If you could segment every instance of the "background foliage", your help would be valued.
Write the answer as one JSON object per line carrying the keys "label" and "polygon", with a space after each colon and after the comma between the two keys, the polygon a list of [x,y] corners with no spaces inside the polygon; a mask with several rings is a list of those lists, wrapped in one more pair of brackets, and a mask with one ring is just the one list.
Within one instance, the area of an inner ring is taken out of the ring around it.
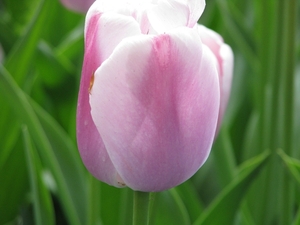
{"label": "background foliage", "polygon": [[[235,56],[235,71],[230,102],[224,120],[222,128],[215,142],[209,160],[189,181],[171,190],[156,194],[156,199],[153,203],[153,224],[192,224],[196,225],[205,224],[300,224],[300,160],[300,118],[299,114],[300,108],[300,32],[297,14],[299,10],[299,0],[271,1],[207,0],[206,9],[199,22],[220,33],[233,49]],[[83,37],[84,15],[73,13],[62,7],[57,0],[0,0],[0,43],[3,50],[0,66],[0,224],[130,224],[132,220],[132,191],[128,189],[116,189],[94,179],[85,169],[79,156],[76,144],[75,115],[83,52]]]}

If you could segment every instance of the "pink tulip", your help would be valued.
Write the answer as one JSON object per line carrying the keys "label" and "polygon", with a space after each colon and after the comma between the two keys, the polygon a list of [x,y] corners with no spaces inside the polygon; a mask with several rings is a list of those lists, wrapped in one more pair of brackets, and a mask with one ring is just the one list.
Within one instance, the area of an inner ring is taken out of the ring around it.
{"label": "pink tulip", "polygon": [[84,13],[86,13],[91,5],[93,4],[95,0],[61,0],[61,3],[67,8],[73,11]]}
{"label": "pink tulip", "polygon": [[218,55],[202,42],[197,27],[197,21],[204,10],[205,2],[200,0],[163,0],[133,1],[115,0],[109,1],[97,0],[88,11],[85,28],[85,53],[79,95],[77,113],[77,136],[79,150],[83,161],[88,170],[98,179],[116,187],[128,186],[134,190],[145,191],[160,191],[171,188],[183,182],[192,176],[202,165],[208,157],[215,135],[220,107],[220,92]]}

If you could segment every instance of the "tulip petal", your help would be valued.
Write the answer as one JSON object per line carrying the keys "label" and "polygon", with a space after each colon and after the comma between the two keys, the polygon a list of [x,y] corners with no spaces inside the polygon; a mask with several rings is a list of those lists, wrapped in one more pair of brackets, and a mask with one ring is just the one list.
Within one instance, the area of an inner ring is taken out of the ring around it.
{"label": "tulip petal", "polygon": [[223,59],[220,55],[220,49],[223,43],[223,38],[217,33],[212,30],[207,28],[207,27],[198,24],[197,26],[199,34],[203,43],[209,47],[212,52],[213,52],[218,61],[219,68],[219,73],[222,74],[223,74],[222,67],[222,63]]}
{"label": "tulip petal", "polygon": [[151,8],[148,12],[148,17],[150,22],[152,26],[156,31],[158,33],[163,33],[175,28],[182,26],[186,26],[188,23],[189,13],[189,9],[187,5],[182,3],[182,2],[171,0],[173,1],[167,0],[160,0],[157,5]]}
{"label": "tulip petal", "polygon": [[91,7],[88,13],[87,14],[87,20],[89,20],[94,14],[113,13],[117,13],[117,14],[130,17],[138,22],[140,27],[141,32],[145,34],[148,33],[151,28],[148,19],[146,12],[146,8],[151,8],[151,4],[142,5],[139,3],[133,4],[129,4],[128,1],[120,0],[110,0],[112,1],[97,0]]}
{"label": "tulip petal", "polygon": [[91,7],[91,11],[97,11],[102,13],[107,12],[113,11],[114,12],[125,15],[132,15],[132,13],[136,13],[138,11],[143,11],[150,7],[149,6],[153,5],[153,0],[109,0],[111,1],[103,0],[97,0]]}
{"label": "tulip petal", "polygon": [[149,20],[152,26],[158,33],[162,33],[181,26],[186,26],[191,28],[194,27],[197,22],[202,14],[204,10],[205,6],[205,0],[159,0],[156,6],[149,10],[148,13]]}
{"label": "tulip petal", "polygon": [[231,87],[233,72],[234,57],[231,49],[228,45],[224,43],[223,38],[217,33],[201,25],[198,25],[198,31],[202,41],[212,51],[216,58],[218,62],[218,67],[220,86],[220,92],[221,96],[220,103],[220,109],[218,123],[217,128],[217,132],[218,132],[229,100]]}
{"label": "tulip petal", "polygon": [[146,191],[159,191],[167,189],[182,183],[194,174],[205,161],[210,151],[216,128],[219,108],[219,84],[215,58],[207,47],[203,46],[197,32],[188,28],[179,28],[169,33],[157,36],[141,36],[128,38],[120,43],[110,57],[96,70],[94,83],[90,96],[91,114],[109,155],[116,169],[127,186],[135,190]]}
{"label": "tulip petal", "polygon": [[111,54],[113,50],[119,43],[123,39],[140,33],[139,25],[137,23],[133,18],[111,13],[102,14],[98,12],[95,12],[90,14],[85,27],[85,53],[81,79],[77,110],[77,135],[78,147],[83,161],[87,168],[96,178],[115,186],[123,186],[122,181],[117,177],[119,177],[107,153],[101,137],[98,132],[91,117],[89,101],[89,90],[92,83],[92,78],[93,74],[102,63]]}
{"label": "tulip petal", "polygon": [[122,15],[115,13],[112,12],[108,13],[104,13],[101,17],[97,26],[99,27],[97,31],[96,37],[99,41],[99,45],[97,51],[100,52],[102,60],[106,60],[109,57],[115,48],[124,38],[133,36],[141,34],[140,28],[138,23],[134,19],[134,18]]}
{"label": "tulip petal", "polygon": [[222,78],[220,78],[221,94],[220,110],[218,122],[218,126],[217,130],[218,130],[226,110],[227,106],[230,96],[233,73],[234,57],[234,56],[231,48],[227,44],[223,44],[220,49],[220,55],[223,60],[222,62],[223,74]]}
{"label": "tulip petal", "polygon": [[186,0],[188,1],[188,5],[190,10],[189,21],[187,25],[189,27],[194,27],[197,22],[201,16],[205,8],[206,2],[205,4],[205,0]]}

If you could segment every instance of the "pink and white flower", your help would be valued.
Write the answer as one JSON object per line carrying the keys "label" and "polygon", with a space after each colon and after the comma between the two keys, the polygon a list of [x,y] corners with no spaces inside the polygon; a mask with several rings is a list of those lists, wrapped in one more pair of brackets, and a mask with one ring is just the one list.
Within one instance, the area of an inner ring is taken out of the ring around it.
{"label": "pink and white flower", "polygon": [[[87,169],[98,179],[116,187],[127,186],[138,191],[161,191],[176,186],[189,178],[201,167],[208,157],[216,132],[219,114],[223,114],[222,101],[228,100],[230,84],[226,83],[231,80],[233,55],[222,51],[223,42],[213,36],[206,30],[204,35],[201,34],[203,27],[196,24],[205,7],[205,0],[158,0],[136,1],[113,0],[109,1],[97,0],[87,12],[85,28],[85,51],[77,110],[77,137],[80,154]],[[229,85],[223,88],[223,84]]]}

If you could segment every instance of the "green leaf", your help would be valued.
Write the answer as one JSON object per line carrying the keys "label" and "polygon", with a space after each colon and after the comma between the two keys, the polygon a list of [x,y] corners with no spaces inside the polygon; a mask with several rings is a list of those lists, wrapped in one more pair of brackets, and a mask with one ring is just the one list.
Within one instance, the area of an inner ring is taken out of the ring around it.
{"label": "green leaf", "polygon": [[247,30],[242,26],[237,26],[236,21],[241,22],[240,18],[234,19],[233,16],[236,16],[236,13],[232,13],[229,9],[227,1],[220,0],[216,0],[217,4],[220,9],[221,15],[227,30],[230,35],[229,37],[232,38],[233,43],[234,43],[247,59],[246,61],[254,68],[257,68],[257,65],[259,65],[259,61],[257,59],[256,54],[253,49],[252,44],[253,38],[251,38],[252,34],[253,33],[247,32]]}
{"label": "green leaf", "polygon": [[245,162],[238,173],[237,178],[232,181],[216,198],[204,212],[197,220],[193,225],[197,225],[226,224],[233,224],[234,217],[237,209],[243,198],[248,188],[263,166],[266,162],[269,157],[270,153],[263,153],[256,157]]}
{"label": "green leaf", "polygon": [[298,209],[296,216],[292,224],[293,225],[299,225],[300,223],[300,209]]}
{"label": "green leaf", "polygon": [[249,209],[248,204],[244,204],[242,207],[241,216],[241,218],[238,224],[237,222],[236,224],[251,225],[256,225],[256,222],[255,224],[254,219],[250,211],[250,207]]}
{"label": "green leaf", "polygon": [[[87,209],[85,204],[87,197],[87,184],[86,186],[87,179],[86,174],[86,170],[80,158],[78,150],[75,144],[58,123],[43,109],[36,103],[31,99],[31,104],[34,110],[37,115],[45,133],[52,147],[55,159],[59,163],[64,179],[67,183],[69,191],[72,197],[74,203],[74,207],[77,209],[78,215],[82,221],[86,219]],[[80,195],[77,193],[81,193]]]}
{"label": "green leaf", "polygon": [[193,222],[198,218],[200,214],[204,209],[204,207],[199,195],[198,195],[197,191],[189,179],[187,181],[180,185],[175,188],[180,196],[183,202],[186,207],[189,214],[190,220]]}
{"label": "green leaf", "polygon": [[[24,197],[27,192],[29,188],[28,175],[26,165],[24,161],[25,157],[22,144],[22,142],[17,141],[9,152],[9,154],[4,162],[1,167],[0,172],[1,183],[0,188],[0,224],[4,224],[14,219],[18,213],[20,207],[24,201]],[[20,137],[18,134],[17,136],[19,139]]]}
{"label": "green leaf", "polygon": [[42,181],[41,177],[41,173],[42,169],[40,161],[32,145],[30,136],[27,127],[23,127],[23,135],[25,146],[26,157],[28,169],[29,176],[31,185],[31,189],[33,196],[35,223],[37,224],[54,225],[55,223],[54,211],[51,199],[51,196],[48,190]]}
{"label": "green leaf", "polygon": [[[1,172],[3,166],[6,162],[8,157],[10,156],[11,152],[16,143],[19,136],[20,131],[18,121],[13,116],[9,110],[3,110],[1,113],[0,120],[0,133],[1,141],[0,162],[0,170]],[[6,102],[3,102],[0,100],[1,107],[3,107],[3,109],[7,109],[9,108],[4,108],[7,106]]]}
{"label": "green leaf", "polygon": [[297,181],[298,185],[300,185],[300,161],[297,159],[293,158],[289,156],[282,150],[278,150],[278,153],[281,158],[285,164],[288,170],[295,180]]}
{"label": "green leaf", "polygon": [[56,47],[54,51],[55,51],[57,57],[61,62],[65,62],[67,60],[78,58],[78,55],[81,61],[83,56],[84,36],[84,20],[81,20],[76,27],[69,32],[59,45],[59,46]]}
{"label": "green leaf", "polygon": [[214,161],[215,161],[215,166],[220,179],[221,183],[223,187],[227,185],[232,179],[235,175],[236,169],[236,162],[232,145],[227,127],[223,125],[214,144],[212,152]]}
{"label": "green leaf", "polygon": [[155,217],[152,221],[156,221],[152,224],[163,225],[167,224],[178,225],[187,225],[191,224],[190,221],[189,215],[185,206],[180,196],[175,188],[163,192],[157,193],[156,199],[154,207],[155,207],[154,213],[153,213]]}
{"label": "green leaf", "polygon": [[[121,219],[117,216],[120,215],[120,210],[131,209],[132,209],[133,204],[133,200],[132,202],[133,197],[132,192],[127,189],[129,188],[118,189],[112,186],[110,186],[104,183],[101,183],[101,193],[99,202],[100,201],[101,201],[100,210],[99,214],[104,225],[109,224],[129,224],[121,220],[122,223],[119,223],[119,219]],[[130,201],[131,204],[125,204],[123,203],[128,203],[121,198],[125,195],[130,194],[131,194],[130,199],[129,197]],[[132,217],[132,213],[126,215],[127,218]]]}
{"label": "green leaf", "polygon": [[26,96],[13,80],[10,74],[6,71],[4,67],[0,63],[0,90],[1,94],[7,96],[7,101],[10,105],[17,117],[27,125],[37,145],[43,161],[50,170],[56,181],[58,188],[58,192],[57,192],[64,210],[71,224],[82,224],[84,220],[85,216],[84,211],[80,211],[77,207],[84,207],[74,203],[74,199],[81,195],[85,194],[84,192],[79,195],[77,191],[76,196],[72,195],[72,191],[78,186],[78,182],[74,187],[74,181],[77,175],[73,173],[71,169],[68,170],[68,173],[64,173],[63,167],[68,166],[68,161],[60,162],[56,155],[53,153],[55,152],[51,145],[49,140],[45,133],[45,132]]}
{"label": "green leaf", "polygon": [[21,33],[23,30],[24,26],[28,23],[31,18],[33,13],[36,9],[36,6],[39,1],[37,0],[29,0],[25,1],[13,0],[3,0],[2,3],[7,12],[10,12],[9,22],[10,21],[12,22],[7,25],[10,25],[12,29],[12,23],[13,25],[13,31],[17,31],[17,33]]}
{"label": "green leaf", "polygon": [[15,80],[19,83],[24,79],[29,68],[32,62],[32,58],[35,53],[38,41],[39,41],[45,25],[48,18],[49,9],[51,9],[55,1],[49,0],[42,0],[37,8],[36,12],[28,26],[26,30],[25,35],[21,37],[21,39],[17,42],[7,58],[7,61],[5,62],[5,66],[10,73],[14,76]]}

